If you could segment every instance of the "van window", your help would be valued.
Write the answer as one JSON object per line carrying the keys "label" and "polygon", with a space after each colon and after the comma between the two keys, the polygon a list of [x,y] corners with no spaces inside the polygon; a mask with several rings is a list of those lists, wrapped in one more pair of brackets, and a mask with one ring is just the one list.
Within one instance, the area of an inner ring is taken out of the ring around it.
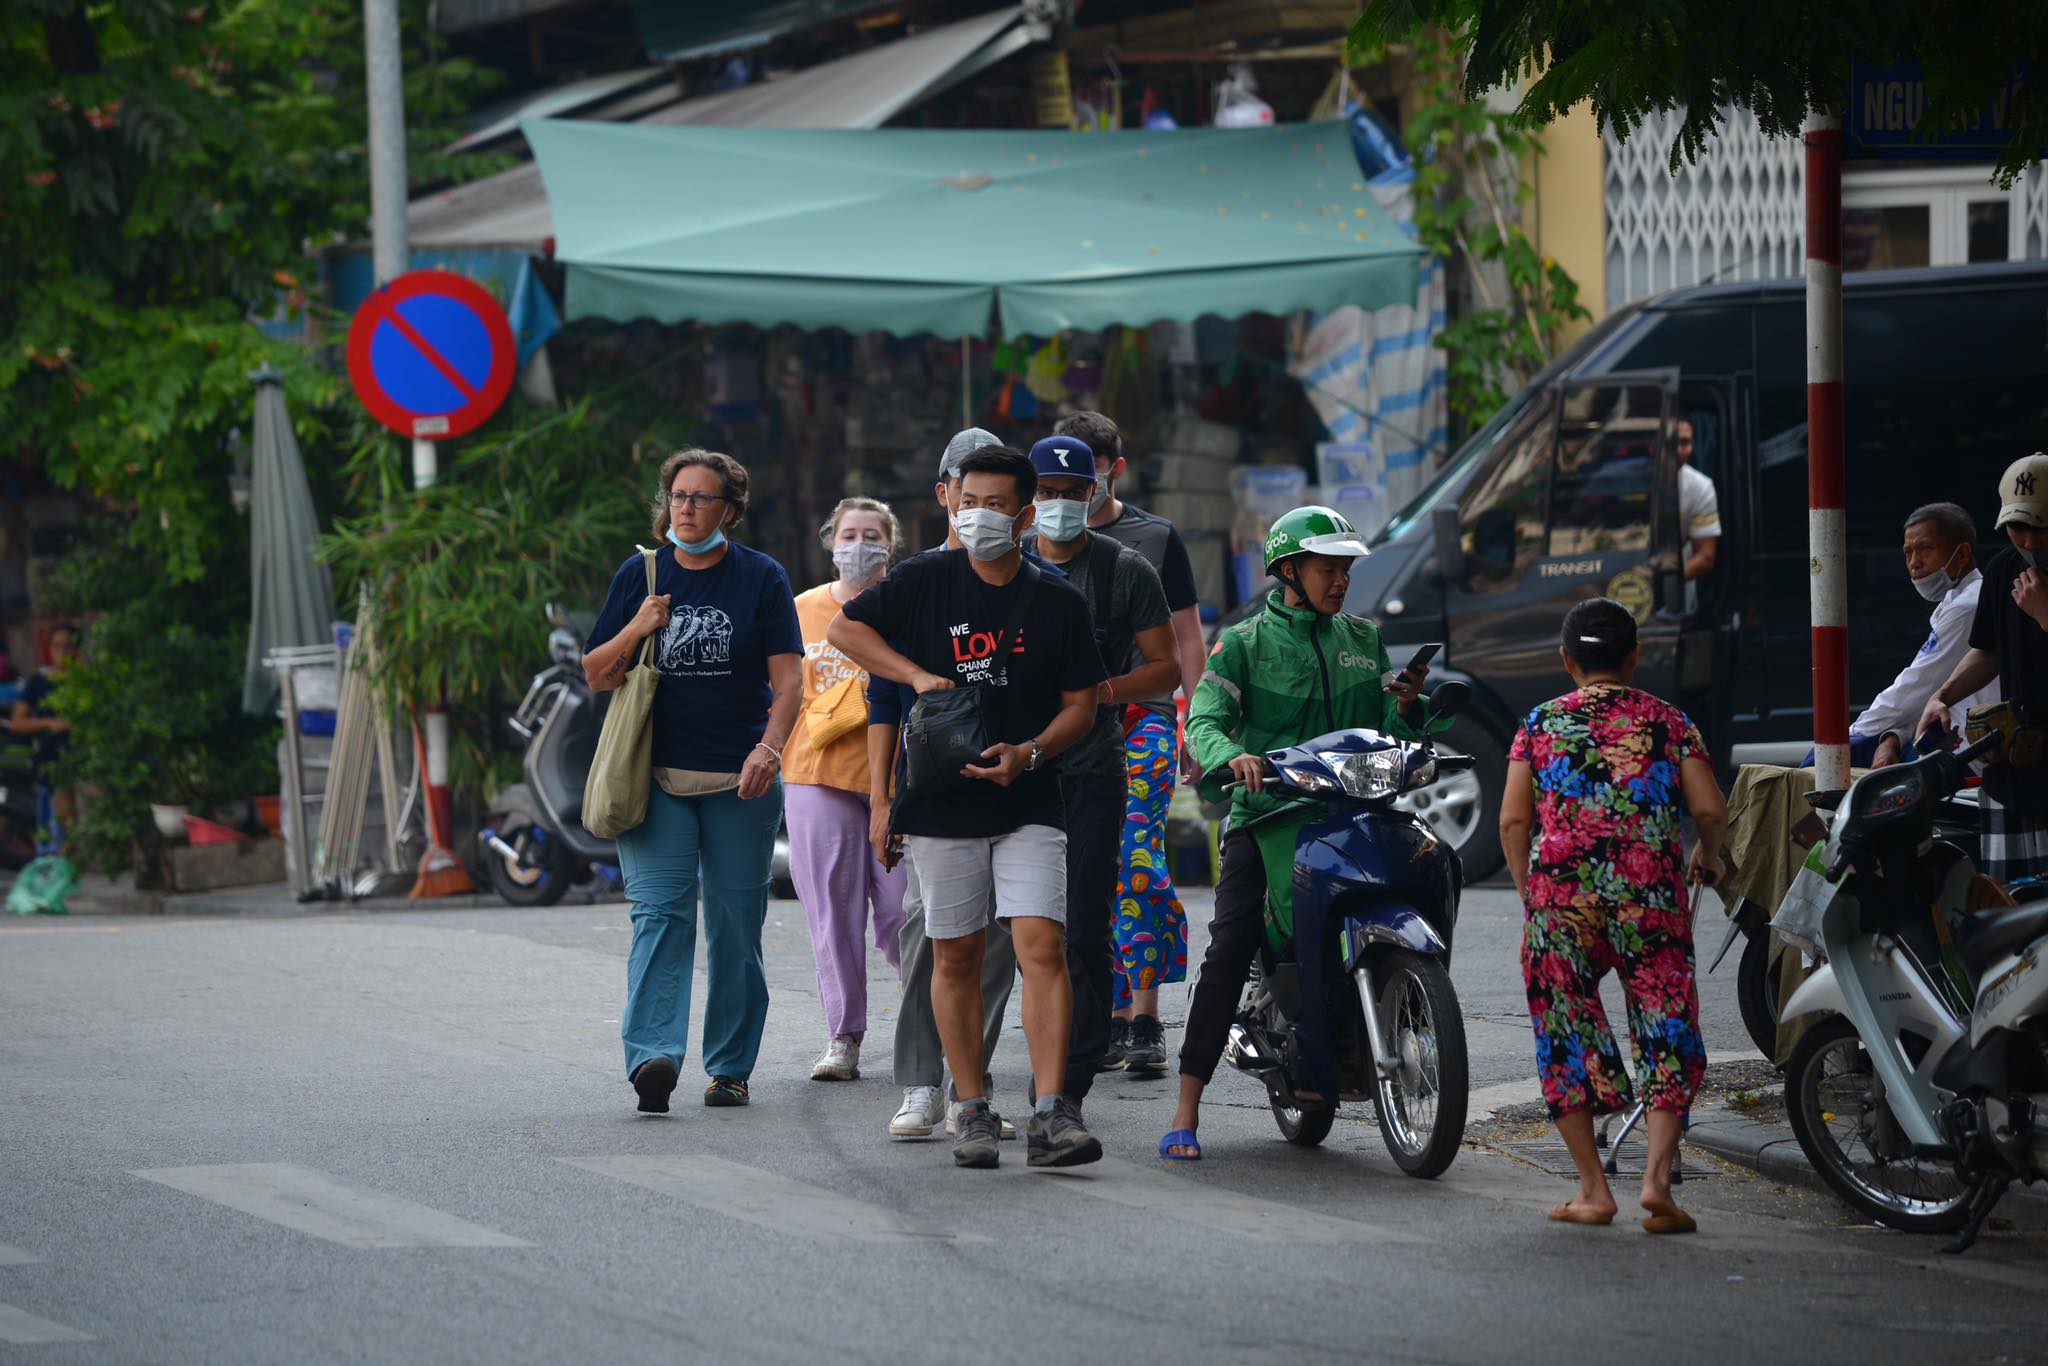
{"label": "van window", "polygon": [[1658,453],[1662,437],[1664,391],[1656,385],[1581,386],[1566,391],[1557,437],[1555,470],[1551,484],[1548,556],[1567,557],[1611,551],[1649,551],[1652,541],[1652,514]]}
{"label": "van window", "polygon": [[1474,592],[1504,591],[1517,585],[1524,571],[1544,554],[1546,498],[1557,402],[1554,390],[1545,389],[1520,412],[1500,440],[1498,458],[1459,503],[1460,524],[1467,529],[1468,589]]}

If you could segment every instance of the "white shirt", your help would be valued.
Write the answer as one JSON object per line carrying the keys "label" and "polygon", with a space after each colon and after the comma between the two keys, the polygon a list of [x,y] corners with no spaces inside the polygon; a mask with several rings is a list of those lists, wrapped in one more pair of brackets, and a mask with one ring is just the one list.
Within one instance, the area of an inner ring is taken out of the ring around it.
{"label": "white shirt", "polygon": [[[1850,730],[1852,738],[1876,737],[1890,732],[1906,742],[1915,738],[1911,733],[1931,696],[1945,681],[1969,649],[1969,633],[1977,610],[1982,574],[1974,568],[1938,601],[1931,616],[1929,636],[1914,658],[1876,699],[1857,717]],[[2000,699],[1999,685],[1995,678],[1989,685],[1951,708],[1950,725],[1960,734],[1970,707]]]}
{"label": "white shirt", "polygon": [[1723,533],[1719,519],[1717,491],[1712,479],[1689,464],[1679,466],[1679,506],[1682,529],[1687,539],[1685,557],[1690,558],[1694,552],[1694,541],[1701,539],[1719,539]]}
{"label": "white shirt", "polygon": [[[1684,557],[1688,562],[1695,552],[1695,539],[1718,539],[1723,534],[1718,512],[1718,494],[1712,479],[1688,463],[1679,467],[1679,506],[1682,529],[1686,537]],[[1697,582],[1689,580],[1684,584],[1687,615],[1697,615],[1699,604]]]}

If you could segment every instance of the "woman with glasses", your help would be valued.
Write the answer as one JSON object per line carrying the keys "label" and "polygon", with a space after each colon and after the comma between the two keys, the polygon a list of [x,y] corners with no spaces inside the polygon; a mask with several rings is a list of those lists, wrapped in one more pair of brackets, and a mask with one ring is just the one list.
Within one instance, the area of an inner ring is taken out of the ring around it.
{"label": "woman with glasses", "polygon": [[808,920],[829,1043],[810,1073],[813,1081],[857,1080],[866,1022],[868,928],[893,970],[898,967],[907,869],[885,867],[870,847],[870,766],[866,702],[867,674],[825,639],[842,606],[883,577],[899,541],[898,521],[888,505],[869,497],[843,498],[819,532],[834,565],[835,578],[796,597],[796,608],[804,639],[803,714],[787,749],[784,773],[790,837],[790,873]]}
{"label": "woman with glasses", "polygon": [[671,548],[656,557],[656,591],[649,595],[642,555],[635,553],[619,568],[585,650],[586,676],[599,692],[619,687],[652,635],[659,678],[651,714],[653,783],[645,822],[617,839],[633,923],[626,1003],[621,1022],[627,1072],[644,1112],[667,1112],[685,1050],[701,883],[709,981],[702,1063],[711,1080],[703,1098],[707,1106],[744,1106],[769,1003],[761,945],[774,841],[782,811],[781,758],[797,716],[803,646],[790,585],[779,563],[726,537],[747,508],[747,470],[729,455],[686,449],[663,462],[650,530]]}

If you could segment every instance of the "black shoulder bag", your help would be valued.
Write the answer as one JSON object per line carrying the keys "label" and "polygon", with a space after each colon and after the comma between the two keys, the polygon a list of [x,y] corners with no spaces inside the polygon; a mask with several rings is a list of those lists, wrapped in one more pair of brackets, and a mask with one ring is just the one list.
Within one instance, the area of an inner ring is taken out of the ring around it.
{"label": "black shoulder bag", "polygon": [[998,683],[1006,678],[1008,658],[1014,652],[1018,630],[1040,580],[1040,572],[1027,558],[1020,565],[1021,588],[997,643],[998,657],[991,682],[936,690],[918,695],[903,723],[904,769],[902,794],[919,798],[937,793],[966,781],[960,772],[964,765],[983,762],[982,754],[996,742],[1002,703]]}

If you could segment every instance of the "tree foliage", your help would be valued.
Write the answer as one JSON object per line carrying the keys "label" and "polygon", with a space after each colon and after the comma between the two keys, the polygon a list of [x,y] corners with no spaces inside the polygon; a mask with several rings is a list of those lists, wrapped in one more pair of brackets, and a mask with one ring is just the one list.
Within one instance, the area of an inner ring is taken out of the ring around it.
{"label": "tree foliage", "polygon": [[[367,212],[360,6],[349,0],[252,0],[232,5],[136,0],[15,0],[0,18],[0,252],[17,265],[0,282],[0,427],[15,458],[131,514],[123,534],[173,578],[191,580],[230,537],[225,435],[247,417],[253,394],[246,374],[266,358],[284,371],[294,407],[312,410],[341,392],[296,349],[266,338],[251,320],[302,311],[320,250],[362,231]],[[407,94],[414,174],[423,180],[448,173],[449,120],[481,78],[463,63],[432,61],[422,48],[409,54]],[[412,4],[408,33],[425,34],[424,2]]]}
{"label": "tree foliage", "polygon": [[[1542,151],[1540,134],[1527,119],[1465,94],[1456,41],[1439,30],[1416,31],[1407,47],[1417,109],[1403,131],[1417,167],[1413,190],[1418,238],[1433,253],[1465,268],[1471,300],[1434,340],[1447,355],[1447,398],[1454,415],[1471,426],[1480,423],[1554,357],[1568,324],[1592,319],[1569,272],[1539,250],[1523,225],[1522,210],[1534,192],[1526,174]],[[1355,60],[1374,63],[1392,55],[1384,48],[1354,51]]]}
{"label": "tree foliage", "polygon": [[[342,517],[319,549],[335,573],[339,605],[350,616],[359,591],[366,594],[382,660],[377,685],[393,705],[443,698],[452,713],[452,777],[457,787],[477,796],[511,775],[498,768],[503,711],[547,662],[548,603],[568,611],[582,640],[617,566],[650,538],[647,517],[658,465],[671,451],[692,443],[693,426],[646,371],[626,376],[557,413],[520,404],[482,431],[448,447],[434,488],[413,492],[403,451],[391,440],[367,439],[348,468],[360,515]],[[673,371],[673,353],[658,368]]]}
{"label": "tree foliage", "polygon": [[1549,122],[1586,100],[1601,125],[1625,139],[1652,113],[1678,111],[1684,116],[1670,149],[1671,165],[1697,158],[1730,106],[1749,109],[1767,135],[1795,135],[1809,111],[1841,114],[1850,95],[1852,63],[1876,65],[1914,58],[1923,68],[1929,104],[1920,126],[1923,137],[1974,124],[1985,109],[2004,99],[2009,137],[1996,169],[2005,186],[2048,150],[2048,79],[2009,90],[2016,73],[2048,69],[2048,5],[2038,0],[1799,0],[1795,3],[1730,3],[1726,0],[1372,0],[1352,31],[1354,44],[1369,47],[1404,41],[1430,26],[1460,34],[1466,47],[1465,90],[1472,97],[1527,80],[1519,111],[1537,122]]}
{"label": "tree foliage", "polygon": [[[343,384],[306,345],[268,337],[258,321],[303,319],[321,251],[362,234],[367,216],[362,36],[359,0],[16,0],[0,9],[0,251],[11,264],[0,280],[0,454],[17,470],[89,496],[103,512],[62,565],[49,607],[89,618],[85,658],[68,673],[52,704],[72,721],[71,778],[92,790],[75,837],[89,860],[118,868],[149,834],[148,801],[209,805],[274,789],[270,755],[276,729],[237,714],[248,606],[246,524],[231,504],[232,433],[248,424],[255,394],[248,374],[266,361],[281,370],[316,487],[349,437]],[[426,0],[404,0],[410,166],[416,183],[446,178],[458,169],[438,153],[483,77],[462,62],[438,61],[427,45]]]}

